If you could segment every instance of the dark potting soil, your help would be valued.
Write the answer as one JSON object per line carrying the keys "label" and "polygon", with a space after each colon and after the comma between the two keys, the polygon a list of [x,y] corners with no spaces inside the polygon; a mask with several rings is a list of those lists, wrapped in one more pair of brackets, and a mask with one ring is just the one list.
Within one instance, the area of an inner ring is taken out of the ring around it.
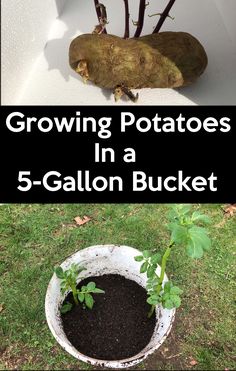
{"label": "dark potting soil", "polygon": [[[91,277],[81,282],[78,286],[79,287],[91,281],[95,282],[97,287],[104,290],[106,294],[94,294],[95,303],[92,310],[83,308],[81,304],[73,306],[72,310],[62,315],[62,320],[64,331],[68,339],[75,348],[82,353],[93,358],[104,360],[119,360],[133,356],[140,352],[149,342],[152,336],[155,326],[156,317],[153,315],[149,320],[147,316],[150,307],[146,301],[147,297],[146,290],[135,282],[119,275],[111,274],[97,277]],[[70,293],[65,300],[73,303],[72,295]]]}

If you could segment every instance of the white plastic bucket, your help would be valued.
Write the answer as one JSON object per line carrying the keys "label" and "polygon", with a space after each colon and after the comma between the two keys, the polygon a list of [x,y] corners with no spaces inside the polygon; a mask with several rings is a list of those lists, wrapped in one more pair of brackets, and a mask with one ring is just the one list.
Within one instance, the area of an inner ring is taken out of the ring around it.
{"label": "white plastic bucket", "polygon": [[[164,309],[160,306],[156,308],[156,316],[157,320],[154,332],[150,341],[142,351],[130,358],[114,361],[94,359],[83,354],[73,347],[67,338],[63,330],[59,309],[66,295],[62,295],[60,289],[60,281],[54,273],[48,287],[45,302],[45,309],[48,325],[53,335],[60,345],[70,354],[79,360],[90,364],[96,366],[112,368],[125,368],[133,366],[141,362],[149,355],[159,348],[168,335],[171,329],[175,314],[175,309],[170,310]],[[127,246],[107,245],[98,245],[86,248],[77,252],[65,260],[60,266],[64,269],[68,269],[72,263],[80,263],[88,269],[83,272],[83,277],[87,277],[98,276],[106,274],[118,274],[136,282],[144,288],[146,284],[146,275],[139,272],[141,263],[135,261],[134,257],[141,254],[139,250]],[[165,274],[164,283],[169,279]],[[160,273],[160,267],[157,267],[157,274]]]}

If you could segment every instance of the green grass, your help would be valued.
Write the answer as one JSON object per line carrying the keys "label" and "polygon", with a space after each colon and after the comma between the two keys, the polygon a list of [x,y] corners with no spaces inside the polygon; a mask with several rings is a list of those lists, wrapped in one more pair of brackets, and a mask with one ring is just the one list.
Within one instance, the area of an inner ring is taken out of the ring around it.
{"label": "green grass", "polygon": [[[69,355],[56,343],[47,326],[44,313],[44,299],[48,283],[53,272],[53,267],[64,260],[67,256],[82,248],[95,244],[121,244],[133,246],[141,250],[155,248],[162,251],[168,241],[168,232],[165,227],[167,206],[163,205],[116,204],[54,205],[0,205],[0,309],[3,304],[3,309],[0,313],[0,369],[16,368],[24,370],[31,369],[89,369],[88,365],[79,362]],[[209,230],[213,241],[212,250],[200,260],[194,261],[187,257],[182,248],[174,249],[166,270],[176,284],[184,290],[181,307],[177,312],[177,318],[171,334],[156,354],[138,367],[142,369],[178,369],[223,370],[227,368],[231,370],[236,368],[235,329],[236,248],[236,225],[235,218],[224,218],[220,205],[194,205],[213,219]],[[84,226],[74,227],[74,217],[84,215],[90,216],[92,220]],[[198,362],[196,366],[191,367],[190,362],[192,358]]]}

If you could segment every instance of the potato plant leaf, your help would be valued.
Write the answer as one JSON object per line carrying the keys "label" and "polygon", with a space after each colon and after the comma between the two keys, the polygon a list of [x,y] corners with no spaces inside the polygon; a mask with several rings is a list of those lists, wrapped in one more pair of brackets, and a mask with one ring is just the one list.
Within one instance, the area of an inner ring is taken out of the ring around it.
{"label": "potato plant leaf", "polygon": [[149,278],[153,277],[154,273],[155,273],[156,267],[155,265],[149,265],[147,269],[147,277]]}
{"label": "potato plant leaf", "polygon": [[177,224],[173,224],[172,228],[171,239],[174,243],[180,244],[184,244],[186,242],[187,238],[187,228],[183,226],[179,225],[176,223]]}
{"label": "potato plant leaf", "polygon": [[176,286],[172,286],[170,289],[170,293],[173,295],[181,295],[183,291],[178,287]]}
{"label": "potato plant leaf", "polygon": [[92,309],[94,304],[94,300],[91,294],[87,293],[85,295],[85,302],[86,306],[90,309]]}
{"label": "potato plant leaf", "polygon": [[151,252],[148,250],[144,250],[143,253],[143,257],[147,259],[148,258],[151,256]]}
{"label": "potato plant leaf", "polygon": [[160,301],[159,297],[157,295],[153,294],[154,295],[149,296],[147,300],[147,303],[151,305],[157,305]]}
{"label": "potato plant leaf", "polygon": [[57,277],[57,278],[61,279],[65,278],[65,275],[63,269],[59,266],[55,268],[54,271]]}
{"label": "potato plant leaf", "polygon": [[171,209],[168,214],[168,218],[173,221],[180,218],[181,217],[185,216],[189,213],[191,209],[191,205],[189,204],[178,204],[176,205],[171,205]]}
{"label": "potato plant leaf", "polygon": [[211,241],[207,234],[206,230],[200,227],[199,227],[193,226],[195,227],[190,228],[188,232],[189,238],[187,246],[187,254],[192,258],[198,259],[202,257],[204,252],[204,250],[209,250],[211,246]]}
{"label": "potato plant leaf", "polygon": [[64,303],[66,304],[63,304],[60,310],[61,313],[64,314],[68,312],[72,309],[72,304],[68,302]]}
{"label": "potato plant leaf", "polygon": [[139,255],[141,256],[137,256],[133,259],[135,259],[135,261],[140,262],[144,260],[144,259],[143,255]]}
{"label": "potato plant leaf", "polygon": [[179,295],[183,294],[182,293],[182,290],[176,286],[172,286],[174,285],[169,281],[165,284],[164,288],[164,292],[161,298],[163,307],[167,309],[178,308],[181,304],[181,300]]}
{"label": "potato plant leaf", "polygon": [[171,309],[180,307],[181,303],[181,300],[179,296],[175,295],[171,295],[167,296],[168,295],[163,295],[162,300],[163,307],[170,310]]}
{"label": "potato plant leaf", "polygon": [[147,284],[156,285],[157,285],[159,281],[159,277],[155,274],[155,275],[147,280]]}
{"label": "potato plant leaf", "polygon": [[156,264],[160,263],[161,261],[161,254],[159,253],[155,253],[157,254],[152,255],[150,261],[151,259],[151,263]]}
{"label": "potato plant leaf", "polygon": [[148,265],[148,261],[146,261],[141,265],[140,269],[140,273],[145,273],[147,271]]}
{"label": "potato plant leaf", "polygon": [[177,210],[179,214],[184,215],[188,214],[191,210],[192,206],[191,204],[179,204],[175,205],[176,209]]}
{"label": "potato plant leaf", "polygon": [[82,303],[84,302],[84,293],[82,293],[78,291],[77,293],[79,301]]}
{"label": "potato plant leaf", "polygon": [[192,217],[192,221],[193,223],[197,222],[201,222],[207,224],[211,223],[210,222],[210,220],[209,216],[202,214],[200,213],[202,212],[196,211],[194,213],[193,211]]}
{"label": "potato plant leaf", "polygon": [[93,291],[93,293],[101,294],[105,293],[105,291],[99,288],[95,288]]}
{"label": "potato plant leaf", "polygon": [[89,282],[87,285],[87,290],[89,291],[93,291],[95,289],[96,285],[94,282]]}

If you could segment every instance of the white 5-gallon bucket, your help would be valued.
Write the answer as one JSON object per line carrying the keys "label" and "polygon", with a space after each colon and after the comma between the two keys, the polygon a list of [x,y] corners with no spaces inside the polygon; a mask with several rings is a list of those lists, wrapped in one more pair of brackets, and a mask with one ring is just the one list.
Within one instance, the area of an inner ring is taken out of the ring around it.
{"label": "white 5-gallon bucket", "polygon": [[[170,310],[164,309],[159,305],[156,309],[156,316],[157,320],[153,335],[150,341],[142,351],[130,358],[114,361],[94,359],[83,354],[73,347],[67,338],[63,330],[60,314],[60,307],[66,295],[62,295],[60,289],[60,280],[54,274],[49,284],[46,295],[45,308],[48,325],[53,335],[60,345],[70,354],[79,360],[88,363],[92,365],[111,368],[125,368],[133,366],[144,360],[149,355],[159,348],[170,332],[174,319],[175,309]],[[83,272],[83,278],[108,274],[118,274],[136,282],[144,288],[146,284],[146,275],[139,272],[141,263],[135,261],[134,257],[141,254],[138,250],[128,246],[106,245],[98,245],[86,248],[77,252],[65,260],[61,265],[64,270],[69,268],[72,263],[80,263],[88,269]],[[161,274],[159,265],[157,269],[157,274]],[[169,279],[165,274],[164,283]]]}

